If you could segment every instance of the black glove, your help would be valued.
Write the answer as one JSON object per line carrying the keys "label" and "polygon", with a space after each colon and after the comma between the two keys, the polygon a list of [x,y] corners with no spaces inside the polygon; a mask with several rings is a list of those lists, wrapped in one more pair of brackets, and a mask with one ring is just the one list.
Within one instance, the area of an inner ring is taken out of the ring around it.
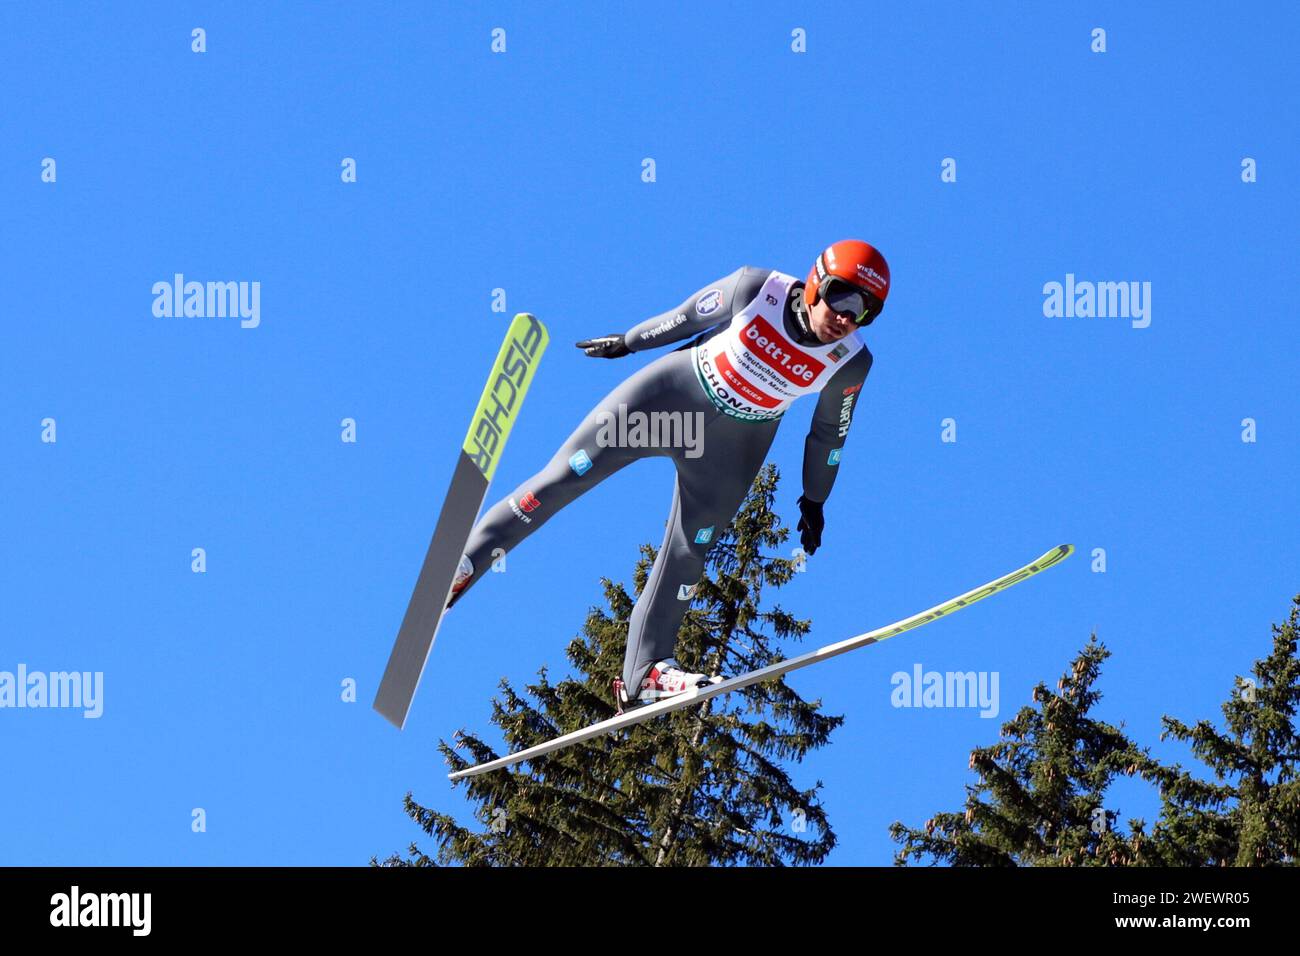
{"label": "black glove", "polygon": [[822,532],[824,528],[823,503],[809,500],[802,496],[797,501],[801,514],[801,518],[796,528],[801,534],[801,544],[806,554],[813,555],[821,543]]}
{"label": "black glove", "polygon": [[580,341],[576,343],[576,347],[583,349],[589,357],[616,358],[628,355],[632,351],[625,345],[623,334],[613,334]]}

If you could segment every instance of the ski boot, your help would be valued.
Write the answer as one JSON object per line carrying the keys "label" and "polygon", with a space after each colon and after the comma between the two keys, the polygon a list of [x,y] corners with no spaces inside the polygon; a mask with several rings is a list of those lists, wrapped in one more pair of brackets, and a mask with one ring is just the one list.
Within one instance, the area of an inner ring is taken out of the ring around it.
{"label": "ski boot", "polygon": [[664,660],[654,665],[647,676],[642,680],[640,692],[634,698],[628,695],[625,682],[620,678],[615,679],[613,688],[615,700],[616,714],[623,714],[625,705],[643,706],[667,698],[682,694],[692,689],[720,682],[722,677],[710,677],[704,674],[684,672],[673,660]]}
{"label": "ski boot", "polygon": [[449,598],[445,610],[449,610],[459,597],[472,577],[474,572],[473,566],[467,555],[462,555],[457,571],[454,577]]}

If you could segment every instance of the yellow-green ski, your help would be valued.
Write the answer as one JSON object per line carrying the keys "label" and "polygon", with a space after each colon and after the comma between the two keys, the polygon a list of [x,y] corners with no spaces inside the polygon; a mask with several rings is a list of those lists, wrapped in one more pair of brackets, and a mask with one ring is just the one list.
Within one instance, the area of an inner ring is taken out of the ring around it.
{"label": "yellow-green ski", "polygon": [[471,421],[437,524],[374,702],[374,708],[398,728],[403,727],[442,619],[459,561],[505,445],[549,339],[545,326],[530,313],[516,314],[508,330]]}
{"label": "yellow-green ski", "polygon": [[993,581],[898,622],[742,675],[695,688],[682,694],[640,707],[533,747],[449,774],[449,778],[454,780],[495,770],[526,760],[533,760],[553,752],[747,686],[754,683],[775,678],[784,674],[886,639],[931,622],[1008,588],[1064,560],[1075,550],[1073,545],[1063,544],[1042,555],[1034,561]]}

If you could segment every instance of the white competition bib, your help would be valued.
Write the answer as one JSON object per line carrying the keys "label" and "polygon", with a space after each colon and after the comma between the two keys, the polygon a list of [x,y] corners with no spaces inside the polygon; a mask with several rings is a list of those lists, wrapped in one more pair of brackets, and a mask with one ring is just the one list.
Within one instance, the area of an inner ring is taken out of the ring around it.
{"label": "white competition bib", "polygon": [[841,363],[865,347],[857,330],[834,344],[808,346],[795,343],[784,331],[783,312],[796,277],[772,271],[754,301],[732,319],[728,327],[691,350],[697,377],[714,404],[728,415],[748,421],[764,421],[780,418],[796,397],[819,392]]}

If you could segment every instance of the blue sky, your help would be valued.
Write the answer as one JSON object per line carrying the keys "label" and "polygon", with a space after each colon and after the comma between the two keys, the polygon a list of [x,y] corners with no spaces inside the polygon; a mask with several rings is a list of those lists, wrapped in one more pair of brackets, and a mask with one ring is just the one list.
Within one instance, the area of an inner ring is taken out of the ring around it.
{"label": "blue sky", "polygon": [[[361,864],[421,836],[400,809],[402,794],[469,819],[433,745],[462,726],[490,732],[488,700],[501,675],[523,683],[544,663],[558,668],[605,574],[628,578],[639,542],[658,542],[671,497],[671,465],[643,461],[581,499],[511,555],[508,574],[483,581],[444,626],[406,731],[399,734],[369,709],[472,409],[510,313],[534,311],[554,337],[488,498],[495,500],[540,467],[594,402],[650,358],[585,359],[573,340],[628,328],[745,263],[803,275],[822,245],[852,235],[878,244],[893,267],[890,305],[866,337],[876,357],[829,504],[825,545],[779,600],[814,621],[813,647],[884,625],[1013,568],[1065,540],[1081,549],[1067,564],[958,616],[790,678],[848,723],[794,774],[804,786],[821,779],[842,865],[889,863],[888,826],[961,804],[968,752],[1063,669],[1094,628],[1111,649],[1099,711],[1172,760],[1189,754],[1157,742],[1160,714],[1210,718],[1300,590],[1295,524],[1300,440],[1294,350],[1296,10],[1286,3],[1231,18],[1208,4],[661,4],[611,9],[599,4],[143,4],[6,6],[0,14],[0,75],[7,93],[0,154],[7,304],[0,361],[1,669],[103,671],[104,716],[92,721],[70,710],[1,710],[0,864]],[[262,322],[153,316],[151,286],[179,272],[198,280],[260,281]],[[890,674],[913,668],[998,672],[1001,712],[892,708]],[[1043,285],[1066,278],[1151,282],[1152,322],[1043,316]],[[810,399],[792,408],[770,456],[787,478],[778,504],[791,524]],[[1156,814],[1151,791],[1127,780],[1108,803],[1124,817]],[[1089,52],[1092,28],[1106,28],[1108,52]],[[359,703],[339,702],[343,679],[358,681]],[[208,53],[190,52],[192,28],[206,29]],[[490,53],[492,28],[506,29],[507,53]],[[357,160],[358,182],[339,181],[344,157]],[[189,570],[194,547],[207,549],[207,573]],[[1241,182],[1243,158],[1257,160],[1258,183]],[[207,833],[190,832],[194,807],[207,811]],[[338,438],[345,417],[357,420],[356,444]],[[491,311],[495,287],[508,292],[508,314]],[[1106,549],[1107,572],[1090,571],[1092,549]],[[939,440],[944,418],[957,421],[957,443]],[[790,52],[796,27],[807,29],[807,53]],[[939,181],[946,157],[957,160],[957,182]],[[640,181],[644,157],[657,162],[657,182]],[[1257,421],[1257,442],[1241,441],[1243,418]],[[45,418],[57,421],[57,443],[40,440]]]}

